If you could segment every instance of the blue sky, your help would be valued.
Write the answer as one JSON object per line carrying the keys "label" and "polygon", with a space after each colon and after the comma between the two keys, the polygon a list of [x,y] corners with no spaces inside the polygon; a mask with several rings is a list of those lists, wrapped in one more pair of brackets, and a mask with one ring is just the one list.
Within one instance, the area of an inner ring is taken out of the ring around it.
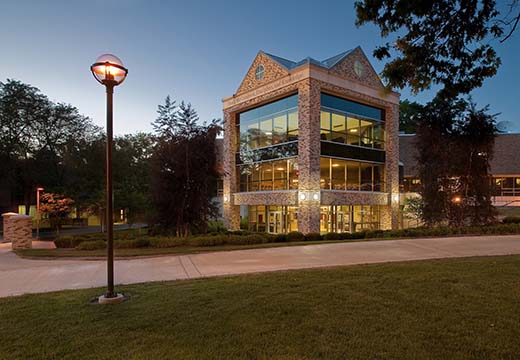
{"label": "blue sky", "polygon": [[[299,60],[308,56],[324,59],[351,48],[360,45],[372,61],[376,70],[381,71],[384,64],[373,59],[371,55],[374,48],[383,41],[375,27],[367,26],[356,28],[352,1],[244,1],[234,0],[208,1],[196,0],[184,1],[130,0],[48,1],[0,0],[0,82],[11,77],[38,87],[53,100],[73,104],[98,125],[103,125],[105,120],[104,90],[92,77],[88,68],[98,55],[109,52],[119,56],[129,69],[128,79],[116,90],[115,105],[115,132],[119,134],[140,131],[151,131],[150,122],[155,119],[157,106],[169,93],[173,98],[191,102],[198,111],[201,119],[206,120],[221,116],[221,99],[234,93],[259,49],[293,60]],[[520,130],[520,115],[518,110],[520,73],[520,29],[506,44],[496,46],[503,63],[497,76],[487,81],[484,87],[475,91],[473,97],[479,106],[489,105],[492,113],[501,113],[498,121],[512,121],[516,130]],[[413,98],[407,91],[402,91],[402,97],[423,102],[432,97],[428,92]]]}

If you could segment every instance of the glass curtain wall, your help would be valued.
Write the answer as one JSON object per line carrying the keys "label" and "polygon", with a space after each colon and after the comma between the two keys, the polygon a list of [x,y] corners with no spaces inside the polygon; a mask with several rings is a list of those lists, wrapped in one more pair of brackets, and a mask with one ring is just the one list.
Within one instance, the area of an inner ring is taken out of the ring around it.
{"label": "glass curtain wall", "polygon": [[323,93],[321,95],[321,115],[320,113],[321,140],[334,142],[354,146],[384,150],[385,148],[385,115],[384,110],[352,101]]}
{"label": "glass curtain wall", "polygon": [[266,232],[275,234],[282,233],[288,233],[292,231],[297,231],[297,207],[287,206],[249,206],[248,210],[249,218],[249,230],[257,232]]}
{"label": "glass curtain wall", "polygon": [[298,188],[298,166],[296,158],[287,159],[263,162],[239,166],[240,188],[241,192],[261,191],[284,190],[293,190]]}
{"label": "glass curtain wall", "polygon": [[297,109],[298,103],[298,98],[296,94],[291,96],[239,114],[238,117],[238,130],[239,138],[237,142],[238,147],[237,151],[252,150],[280,144],[292,141],[296,141],[298,137],[298,113]]}
{"label": "glass curtain wall", "polygon": [[320,181],[321,189],[330,190],[370,191],[381,192],[385,192],[384,168],[384,164],[370,163],[332,158],[324,157],[320,157]]}
{"label": "glass curtain wall", "polygon": [[322,206],[320,209],[320,232],[323,233],[334,232],[338,233],[345,232],[356,232],[366,230],[376,230],[380,228],[380,206],[354,205],[355,206],[345,205],[341,206]]}

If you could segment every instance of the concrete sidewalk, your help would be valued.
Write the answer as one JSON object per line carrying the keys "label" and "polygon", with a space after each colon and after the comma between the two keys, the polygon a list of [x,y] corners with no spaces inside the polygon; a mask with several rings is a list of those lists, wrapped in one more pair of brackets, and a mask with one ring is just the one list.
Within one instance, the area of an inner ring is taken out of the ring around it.
{"label": "concrete sidewalk", "polygon": [[[295,269],[375,263],[429,259],[497,255],[520,254],[520,235],[505,236],[458,237],[357,242],[270,248],[207,253],[202,254],[121,260],[115,262],[115,279],[118,284],[124,284],[183,279]],[[20,258],[10,251],[10,244],[0,244],[0,297],[31,293],[37,293],[68,289],[74,289],[105,286],[106,282],[106,268],[105,261],[64,260],[30,260]]]}

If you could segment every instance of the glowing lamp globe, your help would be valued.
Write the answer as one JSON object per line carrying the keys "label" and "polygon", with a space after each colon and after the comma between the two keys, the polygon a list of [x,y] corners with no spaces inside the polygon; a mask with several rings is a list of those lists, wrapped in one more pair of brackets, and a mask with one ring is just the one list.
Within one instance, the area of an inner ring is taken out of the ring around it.
{"label": "glowing lamp globe", "polygon": [[116,86],[122,83],[125,79],[127,75],[128,71],[124,66],[122,62],[119,58],[114,55],[110,54],[103,54],[97,58],[95,62],[91,67],[92,74],[93,74],[97,81],[104,85]]}

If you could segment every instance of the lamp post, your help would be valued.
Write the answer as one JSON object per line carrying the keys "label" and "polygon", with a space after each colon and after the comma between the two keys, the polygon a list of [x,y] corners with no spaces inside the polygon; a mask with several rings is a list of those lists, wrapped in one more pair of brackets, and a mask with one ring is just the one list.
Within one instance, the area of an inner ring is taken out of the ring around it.
{"label": "lamp post", "polygon": [[112,191],[113,187],[112,170],[113,127],[113,91],[114,87],[120,85],[126,78],[128,71],[123,65],[122,61],[116,56],[109,54],[105,54],[98,57],[95,62],[91,67],[91,71],[97,81],[106,87],[107,125],[106,160],[106,216],[107,238],[107,291],[105,295],[99,297],[99,304],[114,303],[125,301],[123,295],[114,292],[114,270],[113,247],[113,196]]}
{"label": "lamp post", "polygon": [[37,210],[36,217],[36,224],[37,228],[36,235],[36,239],[39,239],[40,221],[41,218],[40,213],[40,192],[43,192],[44,188],[42,187],[37,187],[36,192],[36,212]]}

